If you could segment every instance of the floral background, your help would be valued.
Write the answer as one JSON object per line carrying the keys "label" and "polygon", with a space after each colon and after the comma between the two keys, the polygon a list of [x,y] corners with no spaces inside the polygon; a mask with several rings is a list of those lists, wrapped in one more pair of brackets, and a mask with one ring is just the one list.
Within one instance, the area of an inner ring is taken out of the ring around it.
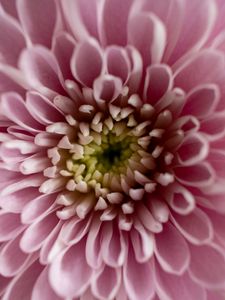
{"label": "floral background", "polygon": [[92,300],[96,299],[123,300],[225,300],[225,17],[225,0],[0,0],[0,232],[0,295],[2,300]]}

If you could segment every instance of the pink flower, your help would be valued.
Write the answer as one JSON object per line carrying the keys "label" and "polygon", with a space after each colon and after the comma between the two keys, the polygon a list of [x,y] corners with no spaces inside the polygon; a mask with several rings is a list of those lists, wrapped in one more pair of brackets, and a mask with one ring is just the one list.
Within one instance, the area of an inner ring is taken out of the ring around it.
{"label": "pink flower", "polygon": [[225,0],[46,0],[0,0],[0,231],[0,295],[2,300],[90,300],[94,299],[105,300],[225,300],[225,66]]}

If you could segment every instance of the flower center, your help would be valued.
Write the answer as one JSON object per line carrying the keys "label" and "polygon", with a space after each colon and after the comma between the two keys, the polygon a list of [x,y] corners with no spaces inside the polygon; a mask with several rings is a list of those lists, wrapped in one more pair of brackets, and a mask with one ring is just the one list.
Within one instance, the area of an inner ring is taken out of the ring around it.
{"label": "flower center", "polygon": [[[40,187],[43,193],[49,186],[49,180],[54,184],[56,189],[61,191],[56,202],[66,207],[57,214],[61,218],[67,218],[75,213],[83,219],[91,210],[103,211],[101,218],[107,220],[116,216],[122,209],[122,214],[132,214],[137,201],[144,200],[145,193],[154,193],[158,185],[167,186],[175,180],[170,168],[173,157],[173,149],[180,140],[180,131],[175,127],[170,131],[170,124],[172,124],[172,115],[167,109],[157,113],[148,103],[138,107],[133,106],[138,102],[128,101],[126,106],[108,104],[104,111],[94,106],[80,107],[76,113],[76,119],[70,115],[66,116],[66,123],[55,124],[47,128],[46,131],[63,135],[56,147],[49,149],[48,153],[53,165],[45,173],[46,177],[53,178],[48,180]],[[87,114],[82,116],[83,111]]]}

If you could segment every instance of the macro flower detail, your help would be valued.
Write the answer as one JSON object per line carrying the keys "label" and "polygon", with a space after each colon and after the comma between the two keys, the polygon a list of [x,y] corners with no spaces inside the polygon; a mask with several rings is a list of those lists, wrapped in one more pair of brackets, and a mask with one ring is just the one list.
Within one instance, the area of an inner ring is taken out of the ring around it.
{"label": "macro flower detail", "polygon": [[221,300],[225,298],[225,186],[225,102],[225,49],[224,22],[225,4],[223,0],[66,0],[0,0],[0,231],[0,297],[4,300],[95,300]]}

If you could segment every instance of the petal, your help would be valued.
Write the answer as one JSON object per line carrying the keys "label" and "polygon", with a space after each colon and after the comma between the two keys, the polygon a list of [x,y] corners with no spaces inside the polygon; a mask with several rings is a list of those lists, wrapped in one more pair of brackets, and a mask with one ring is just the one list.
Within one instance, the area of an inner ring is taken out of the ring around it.
{"label": "petal", "polygon": [[73,74],[76,79],[84,85],[91,87],[93,83],[94,80],[101,74],[103,65],[102,55],[101,50],[96,40],[92,39],[88,39],[87,41],[84,41],[77,45],[72,58],[71,61],[71,69]]}
{"label": "petal", "polygon": [[173,212],[172,215],[172,221],[174,224],[180,231],[185,238],[190,242],[194,244],[199,245],[204,244],[212,240],[213,234],[213,227],[211,222],[208,216],[200,209],[196,207],[192,212],[187,215],[183,216]]}
{"label": "petal", "polygon": [[125,0],[121,2],[120,0],[104,0],[102,6],[101,17],[100,19],[101,21],[99,25],[102,40],[103,44],[112,45],[112,44],[124,46],[127,44],[127,24],[130,10],[134,1],[132,0]]}
{"label": "petal", "polygon": [[0,213],[0,242],[5,241],[7,241],[13,239],[22,231],[23,227],[21,224],[20,220],[20,216],[19,214],[5,213],[2,210]]}
{"label": "petal", "polygon": [[183,274],[187,268],[189,264],[190,260],[190,255],[187,243],[177,229],[170,223],[165,223],[163,229],[163,231],[155,236],[155,253],[158,261],[163,269],[167,272],[178,275]]}
{"label": "petal", "polygon": [[14,213],[21,213],[25,205],[37,197],[39,193],[38,192],[36,188],[30,188],[28,187],[27,189],[23,189],[7,196],[1,197],[0,202],[0,206],[6,211]]}
{"label": "petal", "polygon": [[225,133],[225,116],[224,112],[218,112],[220,113],[216,113],[212,114],[207,118],[202,121],[201,124],[200,130],[206,134],[208,139],[213,140],[211,141],[217,140],[220,138],[224,137]]}
{"label": "petal", "polygon": [[187,166],[175,167],[174,170],[176,178],[182,183],[187,185],[189,186],[198,187],[202,187],[210,185],[214,181],[215,175],[210,165],[206,163],[202,162],[204,163],[199,163],[195,165],[191,166]]}
{"label": "petal", "polygon": [[55,106],[45,97],[38,93],[34,92],[29,92],[28,94],[27,92],[26,106],[31,115],[39,122],[42,124],[47,125],[57,122],[59,122],[63,120],[63,116]]}
{"label": "petal", "polygon": [[115,46],[111,46],[106,49],[106,51],[107,69],[108,73],[120,78],[125,82],[127,81],[129,74],[131,70],[131,66],[130,63],[129,58],[126,52],[122,47]]}
{"label": "petal", "polygon": [[102,75],[95,80],[93,86],[93,90],[94,96],[97,101],[100,100],[104,100],[108,102],[112,102],[115,99],[122,93],[122,89],[123,87],[122,82],[120,78],[109,75]]}
{"label": "petal", "polygon": [[[214,24],[216,20],[217,14],[216,6],[214,2],[210,0],[207,0],[203,2],[200,0],[196,0],[194,1],[185,1],[185,13],[183,17],[183,25],[181,29],[181,33],[177,42],[171,59],[171,63],[178,60],[181,56],[185,54],[190,50],[194,50],[198,49],[205,43],[211,32]],[[195,18],[191,17],[195,14]]]}
{"label": "petal", "polygon": [[165,25],[167,34],[167,38],[166,49],[164,57],[165,61],[167,61],[171,54],[171,53],[176,45],[179,35],[181,31],[184,13],[185,11],[185,1],[175,0],[167,0],[167,5],[165,5],[165,1],[163,0],[157,0],[159,1],[151,0],[143,0],[142,3],[141,10],[143,11],[147,11],[155,14]]}
{"label": "petal", "polygon": [[0,69],[0,92],[1,94],[6,92],[13,91],[23,96],[25,95],[25,91],[23,87],[16,82],[15,82],[13,78],[11,78],[9,74],[8,75],[6,71],[7,67],[5,65],[3,70]]}
{"label": "petal", "polygon": [[30,300],[33,288],[34,285],[40,273],[42,272],[43,268],[38,261],[35,261],[29,268],[25,269],[23,273],[21,273],[16,277],[14,279],[9,286],[6,291],[2,299],[3,300],[13,300],[17,299]]}
{"label": "petal", "polygon": [[123,268],[123,278],[125,286],[126,292],[130,300],[147,300],[151,299],[154,295],[154,287],[153,270],[151,261],[146,262],[141,264],[136,261],[134,253],[131,247],[130,247],[128,256],[127,261]]}
{"label": "petal", "polygon": [[19,65],[21,69],[25,75],[27,80],[31,85],[42,93],[45,94],[50,91],[54,91],[54,94],[58,93],[64,95],[64,91],[61,82],[63,83],[62,79],[62,75],[60,71],[59,66],[52,52],[45,48],[41,46],[36,46],[31,48],[24,50],[20,58]]}
{"label": "petal", "polygon": [[126,245],[122,234],[118,229],[117,224],[113,224],[109,222],[107,222],[103,225],[102,230],[102,237],[104,237],[102,241],[102,257],[106,264],[112,267],[116,268],[123,265],[124,262],[126,257]]}
{"label": "petal", "polygon": [[218,103],[220,96],[220,94],[218,86],[211,84],[204,84],[206,85],[202,85],[198,86],[189,92],[186,98],[186,102],[183,108],[182,114],[185,115],[193,115],[197,117],[202,119],[206,117],[211,115],[214,111]]}
{"label": "petal", "polygon": [[20,20],[24,30],[34,44],[42,44],[50,48],[52,39],[53,32],[55,28],[56,18],[56,6],[54,1],[50,0],[46,2],[45,0],[36,1],[22,0],[18,0],[17,3],[17,8]]}
{"label": "petal", "polygon": [[166,199],[171,208],[176,212],[182,215],[188,215],[195,207],[195,199],[191,192],[190,192],[185,188],[182,186],[178,184],[172,184],[169,190],[168,189],[168,194],[166,195]]}
{"label": "petal", "polygon": [[160,298],[160,299],[177,300],[192,300],[190,299],[197,300],[206,300],[206,293],[204,289],[199,285],[194,282],[190,277],[187,272],[185,273],[181,276],[172,275],[164,272],[165,271],[160,268],[160,266],[156,265],[156,284]]}
{"label": "petal", "polygon": [[24,224],[31,224],[43,214],[46,213],[55,201],[56,199],[56,194],[46,195],[39,194],[38,196],[33,198],[24,208],[21,215],[21,219]]}
{"label": "petal", "polygon": [[57,294],[61,297],[65,297],[71,298],[80,296],[86,289],[89,285],[92,274],[92,270],[87,264],[85,256],[85,241],[83,240],[77,244],[67,249],[63,252],[58,255],[50,267],[49,279],[51,285]]}
{"label": "petal", "polygon": [[65,20],[70,30],[73,34],[77,40],[83,40],[88,38],[91,36],[98,37],[97,21],[97,17],[98,3],[94,0],[66,0],[68,1],[61,0],[61,4],[64,15],[65,16]]}
{"label": "petal", "polygon": [[199,284],[209,289],[215,289],[224,288],[225,280],[225,260],[224,253],[218,247],[210,245],[205,245],[203,246],[191,246],[190,249],[191,256],[190,271],[191,277]]}
{"label": "petal", "polygon": [[171,69],[166,65],[161,64],[159,65],[152,65],[146,69],[146,74],[144,92],[144,97],[146,101],[152,105],[153,105],[162,98],[162,97],[167,91],[171,89],[173,84],[172,75]]}
{"label": "petal", "polygon": [[15,0],[2,0],[0,1],[2,6],[3,6],[4,10],[15,18],[17,19],[18,18],[16,6]]}
{"label": "petal", "polygon": [[11,92],[12,93],[7,93],[2,96],[1,106],[4,111],[5,114],[14,122],[22,127],[31,131],[38,131],[42,128],[39,123],[35,120],[33,118],[29,113],[25,104],[25,103],[22,98],[18,94]]}
{"label": "petal", "polygon": [[61,32],[63,33],[58,34],[53,41],[53,53],[54,53],[59,65],[63,75],[64,79],[73,79],[73,76],[70,67],[70,62],[75,46],[75,42],[70,35],[65,32]]}
{"label": "petal", "polygon": [[130,233],[131,237],[131,241],[132,243],[135,256],[137,262],[142,263],[149,261],[149,260],[153,254],[154,250],[154,238],[152,233],[147,231],[137,220],[134,225],[135,230],[134,228]]}
{"label": "petal", "polygon": [[160,62],[164,52],[166,41],[166,34],[164,26],[160,19],[153,14],[149,13],[150,14],[138,14],[131,17],[128,24],[128,39],[129,43],[133,45],[138,49],[142,56],[145,67],[152,63],[156,63]]}
{"label": "petal", "polygon": [[43,300],[51,300],[49,299],[59,300],[63,298],[57,296],[51,287],[49,282],[48,275],[48,268],[45,268],[41,273],[37,280],[36,280],[35,284],[33,288],[31,300],[38,300],[42,299]]}
{"label": "petal", "polygon": [[[211,83],[216,83],[223,75],[224,66],[225,62],[222,53],[212,50],[204,50],[197,54],[192,56],[189,60],[187,60],[175,71],[174,76],[174,81],[176,86],[178,86],[186,91],[189,91],[199,85]],[[195,76],[191,75],[195,73]]]}
{"label": "petal", "polygon": [[101,222],[97,219],[93,219],[89,232],[87,236],[86,246],[85,248],[86,260],[89,266],[90,266],[95,269],[100,267],[100,266],[102,262],[102,258],[101,239]]}
{"label": "petal", "polygon": [[104,267],[97,275],[94,279],[92,283],[92,291],[95,297],[96,296],[98,299],[103,300],[107,299],[109,300],[113,300],[115,297],[118,291],[120,285],[121,277],[121,270],[117,268],[117,269],[109,267],[110,266],[105,265]]}
{"label": "petal", "polygon": [[20,246],[23,251],[27,253],[30,253],[35,251],[39,249],[42,245],[44,241],[48,236],[60,220],[55,216],[55,212],[51,213],[53,214],[48,214],[44,217],[42,219],[38,219],[38,220],[28,227],[24,233],[20,242]]}
{"label": "petal", "polygon": [[202,161],[207,157],[209,150],[209,146],[207,140],[203,135],[197,133],[193,133],[188,135],[187,135],[184,139],[182,143],[177,150],[177,154],[179,163],[183,166],[187,165],[193,165]]}
{"label": "petal", "polygon": [[0,255],[0,272],[3,276],[10,277],[14,276],[18,274],[19,274],[26,264],[28,260],[28,255],[23,252],[20,248],[19,243],[21,236],[22,235],[19,235],[14,239],[5,244],[5,246],[1,248]]}
{"label": "petal", "polygon": [[0,36],[0,61],[11,65],[17,66],[17,61],[22,49],[26,47],[25,41],[21,30],[18,24],[13,18],[8,15],[1,12],[0,13],[0,29],[1,27]]}

